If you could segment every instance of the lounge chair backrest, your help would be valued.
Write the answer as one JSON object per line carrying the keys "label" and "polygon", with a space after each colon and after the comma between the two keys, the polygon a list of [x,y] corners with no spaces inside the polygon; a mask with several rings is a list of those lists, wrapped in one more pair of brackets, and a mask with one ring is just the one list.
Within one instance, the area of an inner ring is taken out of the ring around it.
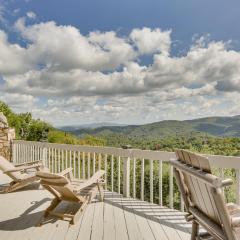
{"label": "lounge chair backrest", "polygon": [[173,166],[178,186],[182,195],[187,211],[195,217],[200,223],[203,226],[207,229],[214,235],[221,237],[215,239],[222,239],[235,240],[230,221],[230,217],[226,207],[223,188],[225,183],[231,184],[232,180],[223,181],[223,179],[219,178],[212,174],[209,162],[207,158],[191,152],[183,150],[177,150],[176,153],[177,160],[171,161],[170,162]]}
{"label": "lounge chair backrest", "polygon": [[[4,157],[0,156],[0,171],[1,169],[4,173],[6,171],[15,169],[15,166],[10,162],[6,159]],[[20,172],[10,172],[12,173],[8,173],[6,174],[14,180],[20,180],[21,178],[22,177]]]}
{"label": "lounge chair backrest", "polygon": [[[71,182],[67,177],[57,174],[43,172],[39,172],[35,175],[41,179],[41,184],[53,194],[57,197],[63,200],[69,201],[73,201],[78,202],[79,198],[75,192],[74,193],[74,188],[71,184]],[[80,184],[81,189],[83,189],[95,183],[102,177],[105,172],[100,170],[100,171],[96,172],[91,178]]]}
{"label": "lounge chair backrest", "polygon": [[41,180],[41,184],[53,194],[57,197],[63,199],[63,200],[79,202],[79,199],[73,191],[72,187],[68,178],[57,174],[42,172],[37,172],[36,176],[40,178]]}

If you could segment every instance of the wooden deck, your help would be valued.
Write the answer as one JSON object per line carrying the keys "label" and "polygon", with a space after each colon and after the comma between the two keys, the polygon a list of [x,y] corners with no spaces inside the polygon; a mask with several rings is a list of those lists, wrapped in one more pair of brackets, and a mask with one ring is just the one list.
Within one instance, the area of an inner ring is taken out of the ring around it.
{"label": "wooden deck", "polygon": [[[5,194],[0,194],[0,240],[11,240],[15,239],[22,240],[75,240],[79,239],[84,240],[98,240],[102,239],[107,240],[123,240],[127,239],[131,240],[135,239],[158,240],[185,240],[190,239],[191,226],[185,222],[183,213],[153,204],[138,200],[128,198],[124,198],[118,194],[109,192],[105,192],[105,202],[95,201],[87,207],[80,220],[77,224],[72,226],[66,221],[58,220],[50,217],[41,227],[36,227],[42,217],[43,211],[49,204],[52,197],[47,191],[35,185],[27,189],[13,193]],[[9,179],[0,173],[0,182],[1,188],[10,181]],[[63,203],[62,209],[69,210],[69,206]]]}

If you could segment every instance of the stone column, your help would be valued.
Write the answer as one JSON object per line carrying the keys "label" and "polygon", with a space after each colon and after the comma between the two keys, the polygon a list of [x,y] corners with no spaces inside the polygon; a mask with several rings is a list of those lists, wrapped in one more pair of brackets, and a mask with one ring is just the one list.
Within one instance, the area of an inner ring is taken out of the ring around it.
{"label": "stone column", "polygon": [[12,148],[12,142],[14,138],[15,140],[15,129],[9,128],[5,117],[1,112],[0,115],[0,156],[2,156],[10,161],[12,160],[12,151],[11,146]]}

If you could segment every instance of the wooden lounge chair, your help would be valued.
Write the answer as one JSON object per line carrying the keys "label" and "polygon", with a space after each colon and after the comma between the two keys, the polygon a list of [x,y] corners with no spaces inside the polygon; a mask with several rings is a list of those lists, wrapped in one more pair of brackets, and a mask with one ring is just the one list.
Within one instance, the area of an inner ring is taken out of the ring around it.
{"label": "wooden lounge chair", "polygon": [[[177,160],[171,160],[170,163],[173,167],[176,181],[184,202],[186,210],[189,214],[186,216],[187,220],[192,221],[192,231],[191,240],[202,239],[231,240],[235,240],[240,239],[240,206],[233,204],[226,204],[224,197],[224,187],[230,186],[233,182],[231,179],[222,179],[212,174],[209,162],[207,158],[184,150],[177,150],[176,152]],[[203,227],[208,232],[200,234],[199,231],[199,226]]]}
{"label": "wooden lounge chair", "polygon": [[[43,163],[40,161],[31,162],[22,164],[14,165],[6,159],[4,157],[0,156],[0,170],[5,174],[9,176],[12,180],[9,185],[2,191],[6,193],[7,193],[15,191],[24,187],[31,184],[37,180],[40,180],[35,176],[36,171],[43,170]],[[35,170],[35,172],[33,171],[30,172],[30,170]]]}
{"label": "wooden lounge chair", "polygon": [[[103,186],[104,182],[103,177],[106,171],[101,170],[97,171],[92,177],[87,180],[78,180],[73,178],[72,173],[72,168],[68,168],[62,172],[57,174],[42,172],[38,172],[37,177],[41,178],[40,182],[45,189],[55,196],[55,197],[52,201],[50,206],[46,209],[43,217],[45,218],[50,215],[58,217],[62,219],[70,219],[70,223],[72,224],[76,223],[85,207],[88,205],[97,194],[99,191],[100,200],[103,201]],[[57,206],[63,201],[65,201],[73,203],[77,203],[78,207],[74,214],[71,210],[69,214],[65,213],[57,212]]]}

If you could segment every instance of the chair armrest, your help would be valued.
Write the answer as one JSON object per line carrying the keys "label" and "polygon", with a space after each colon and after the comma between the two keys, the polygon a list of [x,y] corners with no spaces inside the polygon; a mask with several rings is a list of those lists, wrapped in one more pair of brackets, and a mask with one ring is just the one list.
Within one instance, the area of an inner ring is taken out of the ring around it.
{"label": "chair armrest", "polygon": [[36,160],[38,161],[28,162],[27,162],[19,164],[16,164],[13,166],[18,167],[23,166],[27,166],[40,163],[43,164],[43,161],[41,160]]}
{"label": "chair armrest", "polygon": [[64,176],[71,173],[73,169],[72,168],[68,168],[64,170],[61,172],[57,174],[63,176]]}
{"label": "chair armrest", "polygon": [[58,173],[58,175],[65,176],[71,181],[73,180],[73,173],[72,172],[73,168],[68,168],[62,171],[63,172]]}
{"label": "chair armrest", "polygon": [[240,227],[240,217],[232,217],[231,219],[231,223],[232,227]]}
{"label": "chair armrest", "polygon": [[34,164],[36,165],[24,166],[20,166],[10,170],[4,171],[4,173],[19,172],[24,171],[30,169],[38,168],[42,166],[42,164]]}

